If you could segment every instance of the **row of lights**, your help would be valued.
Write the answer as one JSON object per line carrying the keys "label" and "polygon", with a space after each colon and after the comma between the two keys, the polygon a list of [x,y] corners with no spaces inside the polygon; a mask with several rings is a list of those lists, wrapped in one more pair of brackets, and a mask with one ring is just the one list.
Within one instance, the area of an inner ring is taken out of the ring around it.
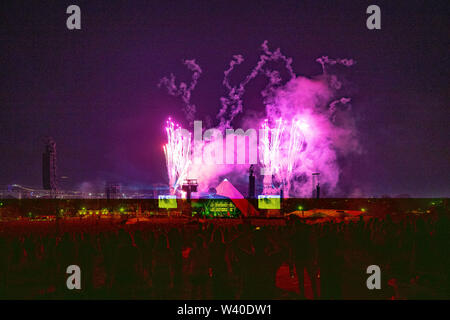
{"label": "row of lights", "polygon": [[[93,215],[94,213],[97,215],[105,215],[110,214],[109,210],[105,208],[101,210],[88,210],[84,207],[80,210],[78,210],[79,215],[88,215],[86,214]],[[125,209],[124,207],[120,207],[119,210],[120,213],[125,213]],[[62,208],[59,212],[64,213],[63,209]]]}
{"label": "row of lights", "polygon": [[[303,211],[304,209],[305,208],[301,205],[299,205],[298,208],[299,211]],[[361,208],[360,211],[364,213],[365,212],[368,210],[365,208]]]}

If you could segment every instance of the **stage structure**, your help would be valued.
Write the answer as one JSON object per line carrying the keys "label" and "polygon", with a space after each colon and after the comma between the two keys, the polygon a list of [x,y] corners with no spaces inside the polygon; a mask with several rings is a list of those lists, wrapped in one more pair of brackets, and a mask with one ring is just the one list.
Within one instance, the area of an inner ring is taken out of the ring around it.
{"label": "stage structure", "polygon": [[43,190],[50,190],[52,194],[57,192],[57,164],[56,147],[56,143],[51,137],[47,137],[44,141],[45,145],[45,149],[42,155],[42,166]]}
{"label": "stage structure", "polygon": [[198,188],[198,183],[196,179],[186,179],[182,186],[182,189],[185,193],[186,191],[186,198],[189,203],[191,200],[191,196],[192,192],[197,192]]}
{"label": "stage structure", "polygon": [[319,181],[320,173],[315,172],[317,173],[312,173],[312,198],[316,198],[319,199],[320,197],[320,183]]}

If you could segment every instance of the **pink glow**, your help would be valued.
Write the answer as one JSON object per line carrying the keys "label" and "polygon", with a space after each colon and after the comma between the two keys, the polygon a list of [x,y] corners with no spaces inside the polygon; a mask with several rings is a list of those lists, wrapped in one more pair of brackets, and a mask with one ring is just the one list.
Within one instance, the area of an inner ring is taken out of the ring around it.
{"label": "pink glow", "polygon": [[[217,116],[221,123],[216,129],[223,133],[230,127],[236,115],[245,111],[242,98],[245,92],[245,86],[259,74],[269,78],[269,84],[261,93],[264,99],[266,115],[264,120],[244,116],[243,123],[260,126],[258,141],[259,163],[264,170],[273,174],[264,176],[264,181],[268,193],[279,193],[282,187],[285,197],[311,197],[311,173],[320,171],[322,188],[331,193],[335,190],[339,180],[340,170],[337,161],[338,156],[344,156],[351,152],[358,152],[359,148],[354,121],[350,111],[350,98],[339,96],[339,90],[343,87],[337,76],[330,73],[329,66],[341,65],[347,67],[354,65],[355,61],[351,59],[332,59],[324,56],[316,61],[322,65],[323,73],[313,77],[307,77],[295,74],[292,68],[292,59],[283,55],[280,50],[270,51],[266,40],[262,46],[263,52],[257,64],[248,76],[240,83],[234,86],[230,84],[229,77],[235,67],[239,66],[245,59],[240,55],[235,55],[226,70],[223,83],[228,91],[228,96],[221,98],[222,106]],[[198,178],[200,191],[207,191],[209,187],[217,186],[219,176],[226,175],[229,179],[246,177],[249,165],[240,165],[205,163],[192,163],[186,149],[179,148],[180,138],[174,138],[174,126],[169,126],[168,139],[169,152],[165,150],[168,161],[169,178],[171,185],[176,186],[180,178]],[[266,61],[282,61],[290,77],[283,85],[278,70],[270,70],[266,65]],[[203,141],[201,147],[202,151],[209,153],[217,147],[220,141]],[[345,121],[336,122],[336,114],[340,114]]]}

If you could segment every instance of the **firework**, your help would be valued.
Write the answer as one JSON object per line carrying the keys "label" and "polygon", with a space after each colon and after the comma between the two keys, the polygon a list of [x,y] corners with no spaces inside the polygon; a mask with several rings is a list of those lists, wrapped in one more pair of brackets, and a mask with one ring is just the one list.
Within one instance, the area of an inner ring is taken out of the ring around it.
{"label": "firework", "polygon": [[262,125],[262,136],[260,139],[260,146],[261,158],[262,162],[265,167],[266,175],[271,175],[276,174],[279,168],[280,160],[278,151],[279,151],[282,135],[285,128],[282,119],[276,120],[276,127],[271,129],[270,130],[269,126],[267,118]]}
{"label": "firework", "polygon": [[170,188],[173,195],[177,189],[187,176],[190,164],[191,164],[191,133],[177,125],[170,119],[166,122],[167,144],[163,146],[165,155]]}
{"label": "firework", "polygon": [[260,144],[261,161],[264,166],[265,175],[264,180],[264,193],[270,194],[273,189],[273,177],[280,182],[286,197],[288,197],[290,186],[290,181],[292,177],[292,172],[299,160],[305,139],[301,129],[305,125],[298,120],[292,120],[290,127],[286,125],[286,121],[281,118],[277,120],[274,128],[269,128],[268,120],[265,120],[262,126]]}
{"label": "firework", "polygon": [[289,133],[289,140],[287,153],[287,157],[283,158],[284,160],[284,173],[282,177],[283,184],[285,188],[285,194],[287,198],[289,194],[290,182],[292,177],[292,173],[295,166],[300,159],[301,153],[305,139],[301,129],[305,126],[298,120],[292,120],[291,127]]}

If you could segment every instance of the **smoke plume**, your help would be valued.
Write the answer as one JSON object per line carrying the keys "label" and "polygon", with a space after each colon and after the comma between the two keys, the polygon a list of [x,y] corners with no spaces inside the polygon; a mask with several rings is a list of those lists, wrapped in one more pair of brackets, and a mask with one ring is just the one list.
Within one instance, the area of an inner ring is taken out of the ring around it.
{"label": "smoke plume", "polygon": [[184,104],[184,112],[189,123],[191,125],[194,120],[196,110],[196,106],[190,102],[192,92],[195,88],[200,77],[202,73],[202,69],[200,67],[196,62],[194,58],[191,60],[184,60],[183,62],[186,67],[192,72],[192,79],[189,85],[184,82],[180,82],[180,84],[176,86],[176,77],[172,74],[168,77],[164,77],[159,81],[158,87],[165,86],[169,94],[173,96],[181,96],[182,100]]}
{"label": "smoke plume", "polygon": [[[352,112],[351,98],[340,95],[343,86],[337,74],[333,73],[333,67],[339,65],[346,67],[354,66],[356,62],[352,59],[332,59],[326,56],[321,57],[316,60],[322,67],[322,73],[314,76],[296,75],[292,67],[292,58],[286,56],[278,49],[270,51],[267,40],[261,46],[262,52],[256,64],[248,75],[235,85],[230,83],[230,74],[245,61],[242,55],[234,55],[224,73],[223,84],[228,94],[220,98],[220,109],[216,117],[220,122],[216,129],[224,135],[226,129],[230,127],[236,116],[244,111],[243,98],[247,85],[259,75],[268,78],[268,84],[261,92],[266,113],[258,119],[254,114],[245,116],[242,122],[247,124],[251,123],[257,125],[254,129],[258,131],[262,123],[266,123],[269,128],[273,128],[282,119],[287,133],[280,135],[279,151],[275,157],[294,159],[288,165],[291,170],[288,184],[284,182],[283,192],[292,197],[311,197],[312,173],[319,172],[321,189],[324,194],[330,196],[336,189],[340,175],[338,159],[360,150],[355,122]],[[209,187],[216,187],[220,176],[238,180],[247,177],[248,165],[234,165],[207,163],[193,163],[189,169],[189,177],[199,179],[200,190],[207,191]],[[182,82],[179,86],[175,86],[175,77],[163,78],[160,83],[165,85],[171,95],[181,95],[187,107],[186,110],[191,122],[196,107],[190,104],[190,96],[201,73],[200,69],[193,59],[184,62],[193,73],[193,82],[188,86]],[[292,144],[290,128],[300,128],[303,141],[297,152],[297,156],[292,157],[292,150],[288,150]],[[213,139],[202,143],[202,151],[211,154],[222,147],[223,141]],[[280,182],[284,181],[281,173],[274,174],[273,187],[280,192]],[[267,62],[282,62],[283,70],[275,70]],[[282,79],[281,71],[288,72],[288,79]],[[235,153],[242,152],[239,148]]]}

